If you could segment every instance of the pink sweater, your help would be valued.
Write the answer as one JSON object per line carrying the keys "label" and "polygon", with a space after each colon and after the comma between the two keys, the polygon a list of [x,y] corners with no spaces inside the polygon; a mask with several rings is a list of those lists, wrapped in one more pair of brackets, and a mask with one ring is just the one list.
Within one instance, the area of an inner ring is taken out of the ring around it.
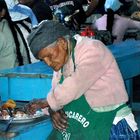
{"label": "pink sweater", "polygon": [[69,103],[74,100],[78,99],[81,95],[85,95],[87,101],[91,107],[92,108],[97,107],[101,107],[110,105],[114,105],[127,102],[128,100],[128,96],[125,89],[124,83],[122,77],[115,60],[110,51],[106,48],[102,42],[96,40],[92,40],[87,38],[82,38],[81,41],[76,44],[75,51],[75,56],[76,70],[74,73],[73,68],[73,62],[71,56],[69,59],[67,63],[64,67],[64,72],[63,74],[65,78],[65,79],[62,85],[58,83],[60,79],[61,75],[60,71],[58,72],[54,72],[54,74],[52,82],[52,89],[48,95],[47,100],[51,108],[56,111],[60,109],[65,105]]}

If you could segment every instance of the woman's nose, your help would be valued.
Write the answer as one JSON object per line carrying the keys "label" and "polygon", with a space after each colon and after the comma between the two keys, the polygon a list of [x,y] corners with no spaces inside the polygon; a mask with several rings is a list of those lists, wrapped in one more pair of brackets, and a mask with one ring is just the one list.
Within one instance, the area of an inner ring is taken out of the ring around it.
{"label": "woman's nose", "polygon": [[49,61],[49,60],[44,58],[44,62],[47,64],[49,65],[47,66],[51,66],[51,61]]}

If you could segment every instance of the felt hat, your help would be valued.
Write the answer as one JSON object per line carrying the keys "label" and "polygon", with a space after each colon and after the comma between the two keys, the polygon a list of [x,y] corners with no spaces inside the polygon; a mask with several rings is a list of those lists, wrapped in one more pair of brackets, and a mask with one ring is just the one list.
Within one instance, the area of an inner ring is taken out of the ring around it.
{"label": "felt hat", "polygon": [[64,25],[58,22],[59,21],[50,20],[46,20],[42,22],[34,29],[33,30],[30,34],[27,39],[29,44],[29,46],[33,54],[37,59],[38,56],[37,55],[39,51],[43,48],[48,46],[50,44],[54,42],[60,37],[68,35],[71,35],[71,31]]}

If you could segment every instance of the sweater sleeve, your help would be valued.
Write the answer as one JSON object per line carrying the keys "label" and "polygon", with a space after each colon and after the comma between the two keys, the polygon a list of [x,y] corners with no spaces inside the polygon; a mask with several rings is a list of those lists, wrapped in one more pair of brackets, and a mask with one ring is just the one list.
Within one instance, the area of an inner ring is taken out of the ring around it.
{"label": "sweater sleeve", "polygon": [[81,95],[85,94],[88,89],[104,74],[108,66],[109,63],[110,65],[110,61],[109,60],[107,65],[106,63],[106,59],[104,59],[106,51],[106,50],[102,43],[98,41],[89,41],[89,44],[88,42],[84,43],[84,42],[79,43],[79,46],[76,46],[75,54],[76,70],[69,77],[65,78],[65,79],[62,84],[58,84],[50,94],[49,93],[47,99],[50,106],[55,111],[60,109],[65,105],[66,105],[74,100],[79,98]]}

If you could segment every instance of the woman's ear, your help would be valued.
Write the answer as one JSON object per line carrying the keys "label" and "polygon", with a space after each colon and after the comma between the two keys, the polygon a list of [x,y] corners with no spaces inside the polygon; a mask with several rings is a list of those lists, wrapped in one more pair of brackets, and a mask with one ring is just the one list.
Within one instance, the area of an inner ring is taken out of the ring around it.
{"label": "woman's ear", "polygon": [[62,48],[62,49],[67,50],[68,41],[63,37],[59,37],[57,40],[57,45]]}

